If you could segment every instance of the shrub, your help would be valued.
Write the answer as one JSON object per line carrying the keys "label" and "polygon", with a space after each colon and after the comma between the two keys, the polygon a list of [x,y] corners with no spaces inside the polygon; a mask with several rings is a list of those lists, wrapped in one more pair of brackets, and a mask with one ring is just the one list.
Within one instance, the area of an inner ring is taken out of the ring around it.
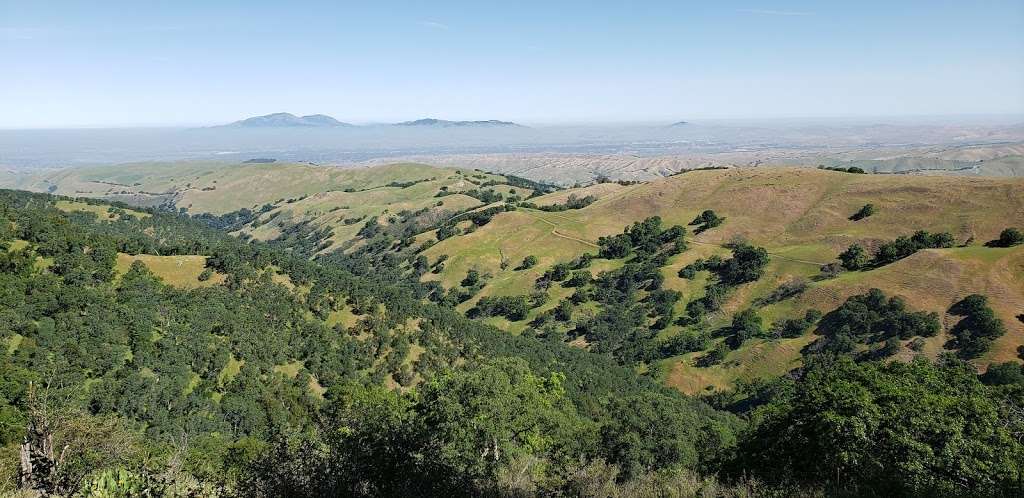
{"label": "shrub", "polygon": [[523,260],[520,265],[515,268],[515,270],[524,270],[529,269],[535,266],[538,262],[538,258],[533,255],[527,255]]}
{"label": "shrub", "polygon": [[858,221],[871,216],[875,214],[876,210],[873,204],[869,203],[863,206],[859,211],[848,218],[852,221]]}
{"label": "shrub", "polygon": [[986,245],[990,247],[1012,247],[1024,243],[1024,233],[1015,228],[1005,228],[1000,234],[998,239],[988,242]]}
{"label": "shrub", "polygon": [[800,277],[796,277],[781,284],[768,295],[755,300],[754,304],[758,306],[763,306],[792,298],[801,294],[806,291],[808,284],[806,280]]}
{"label": "shrub", "polygon": [[742,245],[733,249],[733,257],[723,262],[716,268],[712,269],[718,276],[721,281],[727,285],[734,286],[755,281],[761,277],[769,260],[768,252],[763,248],[746,245]]}
{"label": "shrub", "polygon": [[214,271],[210,268],[204,268],[204,269],[200,274],[197,279],[201,282],[204,282],[209,280],[212,276]]}
{"label": "shrub", "polygon": [[474,269],[469,269],[466,276],[461,282],[460,285],[464,287],[472,287],[478,284],[480,280],[480,275],[479,271]]}

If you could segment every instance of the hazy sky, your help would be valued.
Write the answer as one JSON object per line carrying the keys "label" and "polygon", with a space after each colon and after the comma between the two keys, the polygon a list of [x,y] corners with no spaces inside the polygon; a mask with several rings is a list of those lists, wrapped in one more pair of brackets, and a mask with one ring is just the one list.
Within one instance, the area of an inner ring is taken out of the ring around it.
{"label": "hazy sky", "polygon": [[268,112],[323,113],[354,122],[401,120],[429,116],[453,119],[508,119],[534,123],[585,121],[671,120],[722,117],[862,116],[1024,113],[1024,1],[860,1],[854,2],[662,1],[348,2],[106,1],[0,0],[0,127],[212,124]]}

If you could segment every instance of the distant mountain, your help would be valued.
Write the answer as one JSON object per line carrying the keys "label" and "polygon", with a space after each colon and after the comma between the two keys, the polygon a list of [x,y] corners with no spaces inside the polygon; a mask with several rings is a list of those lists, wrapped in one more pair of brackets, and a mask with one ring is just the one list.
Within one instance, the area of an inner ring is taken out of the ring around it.
{"label": "distant mountain", "polygon": [[347,123],[341,122],[329,116],[321,114],[308,115],[299,117],[289,113],[275,113],[271,114],[253,117],[234,122],[223,126],[238,128],[262,128],[285,127],[348,127],[353,125]]}
{"label": "distant mountain", "polygon": [[523,126],[513,122],[494,120],[470,121],[453,121],[430,118],[416,120],[397,123],[394,125],[400,126],[435,127],[520,127]]}

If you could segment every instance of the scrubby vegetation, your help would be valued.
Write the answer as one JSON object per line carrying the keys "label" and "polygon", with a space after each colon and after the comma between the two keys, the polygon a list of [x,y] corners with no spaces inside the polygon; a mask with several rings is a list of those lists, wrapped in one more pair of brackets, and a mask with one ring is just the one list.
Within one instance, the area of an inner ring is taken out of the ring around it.
{"label": "scrubby vegetation", "polygon": [[876,210],[874,205],[870,203],[866,204],[849,218],[852,221],[858,221],[866,218],[871,216],[875,214]]}
{"label": "scrubby vegetation", "polygon": [[760,278],[769,260],[769,256],[766,249],[743,244],[732,247],[733,256],[725,261],[718,257],[713,257],[706,259],[700,259],[680,270],[679,276],[683,278],[692,278],[700,271],[710,271],[715,278],[705,287],[704,297],[687,303],[687,312],[686,323],[693,323],[700,320],[706,313],[718,310],[730,290],[736,286],[755,281]]}
{"label": "scrubby vegetation", "polygon": [[701,233],[712,228],[720,226],[725,220],[725,218],[719,216],[712,210],[705,210],[688,224],[692,226],[697,226],[694,233]]}

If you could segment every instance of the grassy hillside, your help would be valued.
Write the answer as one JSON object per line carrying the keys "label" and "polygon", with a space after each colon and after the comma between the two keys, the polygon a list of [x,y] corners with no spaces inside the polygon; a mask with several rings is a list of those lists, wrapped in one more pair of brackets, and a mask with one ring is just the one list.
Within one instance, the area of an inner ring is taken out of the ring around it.
{"label": "grassy hillside", "polygon": [[[535,294],[534,283],[551,267],[597,251],[597,238],[620,233],[626,225],[656,215],[667,225],[685,225],[707,208],[726,218],[724,224],[696,235],[690,226],[689,249],[671,258],[661,269],[665,288],[683,294],[673,309],[679,317],[689,302],[702,297],[709,277],[703,272],[690,281],[677,276],[680,269],[702,257],[731,255],[725,245],[740,239],[767,249],[771,256],[762,278],[734,289],[720,309],[698,326],[708,331],[727,326],[735,313],[748,308],[785,282],[803,278],[808,289],[794,298],[755,307],[766,327],[814,308],[827,313],[849,297],[875,287],[904,298],[910,308],[942,313],[943,334],[928,339],[918,353],[911,352],[904,341],[898,357],[939,354],[958,318],[944,314],[953,302],[971,293],[983,293],[1008,330],[985,356],[974,361],[982,368],[992,361],[1016,361],[1018,345],[1024,344],[1024,325],[1015,317],[1024,311],[1024,249],[982,247],[1008,226],[1024,227],[1024,182],[1014,179],[894,175],[859,175],[804,168],[753,168],[693,171],[644,184],[603,183],[530,198],[533,207],[498,213],[479,227],[467,221],[457,223],[461,233],[428,247],[435,237],[433,230],[418,234],[413,241],[429,264],[445,262],[420,278],[453,290],[473,269],[483,277],[480,291],[455,307],[465,313],[486,296],[522,296]],[[232,164],[191,162],[66,170],[18,180],[20,187],[184,209],[192,213],[221,214],[248,208],[259,213],[251,221],[232,229],[260,240],[277,240],[293,244],[312,237],[311,251],[357,250],[364,239],[357,234],[373,219],[383,226],[415,219],[424,226],[441,224],[453,214],[499,204],[480,195],[487,190],[524,199],[534,193],[530,189],[508,186],[506,177],[468,170],[403,163],[366,169],[338,169],[299,164]],[[750,339],[715,366],[696,367],[701,351],[661,360],[647,367],[662,380],[690,394],[729,385],[736,381],[783,374],[801,363],[802,349],[816,339],[813,329],[800,338]],[[818,279],[822,267],[855,242],[872,252],[879,244],[917,231],[950,232],[962,248],[925,250],[893,264],[867,271],[849,272],[829,280]],[[517,335],[530,328],[530,322],[571,296],[574,290],[556,284],[546,291],[547,301],[530,309],[524,321],[493,317],[481,319]],[[174,286],[198,286],[198,272],[170,267],[168,262],[146,261],[152,270]],[[567,202],[571,196],[598,198],[583,209],[544,210]],[[594,275],[622,267],[623,261],[596,259],[588,270]],[[571,323],[591,317],[598,311],[592,302],[574,306]],[[662,341],[693,328],[674,323],[657,334]],[[857,222],[849,217],[870,202],[877,213]],[[61,210],[95,210],[96,206],[65,202]],[[529,269],[516,269],[526,256],[536,256],[537,264]],[[585,346],[587,341],[575,337],[573,344]],[[391,240],[405,237],[396,229]],[[340,314],[333,320],[351,321]]]}
{"label": "grassy hillside", "polygon": [[193,255],[161,256],[142,254],[134,255],[118,253],[115,269],[118,275],[123,275],[129,270],[134,262],[139,261],[143,263],[149,271],[161,279],[166,284],[177,288],[188,289],[217,285],[224,283],[226,276],[220,273],[214,272],[206,279],[199,278],[206,267],[207,258],[203,256]]}
{"label": "grassy hillside", "polygon": [[[986,294],[1008,331],[977,364],[1017,359],[1017,346],[1024,343],[1024,325],[1014,317],[1024,311],[1024,247],[1001,249],[980,246],[1008,226],[1024,226],[1024,183],[1020,180],[850,174],[818,170],[775,168],[696,171],[641,185],[579,188],[578,197],[595,193],[599,200],[583,209],[552,212],[524,209],[497,215],[492,222],[470,234],[445,240],[424,252],[431,262],[446,254],[448,258],[440,275],[426,274],[423,279],[437,279],[446,287],[456,286],[471,268],[491,276],[480,292],[459,308],[468,309],[482,296],[529,294],[537,277],[557,262],[567,262],[584,253],[594,253],[598,237],[619,233],[625,225],[658,214],[667,225],[689,223],[701,210],[712,209],[727,219],[723,225],[689,238],[690,249],[675,257],[662,269],[666,288],[684,293],[676,311],[703,294],[704,281],[680,279],[677,270],[701,257],[730,254],[721,246],[740,237],[771,252],[771,260],[762,279],[738,288],[705,326],[714,328],[727,325],[733,315],[791,278],[802,277],[809,282],[808,290],[796,298],[757,309],[766,324],[815,308],[827,313],[850,296],[876,286],[888,294],[903,296],[911,308],[944,313],[954,301],[971,293]],[[750,340],[715,367],[701,368],[692,365],[701,352],[665,360],[658,368],[667,382],[687,392],[723,387],[735,380],[781,374],[800,364],[800,349],[815,339],[811,332],[796,339]],[[925,250],[899,262],[873,270],[847,273],[833,280],[814,281],[823,264],[834,262],[837,254],[856,241],[870,249],[881,243],[918,230],[946,231],[970,247]],[[501,318],[488,318],[492,323],[516,333],[524,329],[528,321],[572,292],[554,285],[547,305],[531,311],[527,320],[511,323]],[[867,202],[876,205],[877,214],[856,222],[848,218]],[[572,190],[533,199],[538,206],[564,201]],[[936,356],[947,336],[932,338],[920,354]],[[540,263],[528,270],[512,269],[527,255],[535,255]],[[682,330],[674,324],[660,333],[665,338]],[[942,324],[947,331],[957,321],[946,314]],[[502,257],[513,263],[501,269]],[[595,275],[605,268],[591,267]],[[615,261],[595,260],[608,266]]]}
{"label": "grassy hillside", "polygon": [[[336,245],[351,240],[369,218],[426,208],[441,216],[483,205],[482,201],[458,192],[491,190],[505,197],[514,195],[525,198],[533,194],[531,189],[506,185],[505,177],[472,170],[433,167],[420,164],[395,164],[369,168],[347,169],[304,164],[266,163],[173,162],[169,163],[146,163],[49,171],[29,176],[0,176],[0,186],[65,195],[119,201],[138,206],[153,206],[219,215],[244,209],[256,210],[268,206],[258,221],[241,231],[261,240],[272,240],[282,235],[283,231],[303,223],[312,229],[332,229],[331,241]],[[62,209],[99,209],[92,205],[67,203]]]}

